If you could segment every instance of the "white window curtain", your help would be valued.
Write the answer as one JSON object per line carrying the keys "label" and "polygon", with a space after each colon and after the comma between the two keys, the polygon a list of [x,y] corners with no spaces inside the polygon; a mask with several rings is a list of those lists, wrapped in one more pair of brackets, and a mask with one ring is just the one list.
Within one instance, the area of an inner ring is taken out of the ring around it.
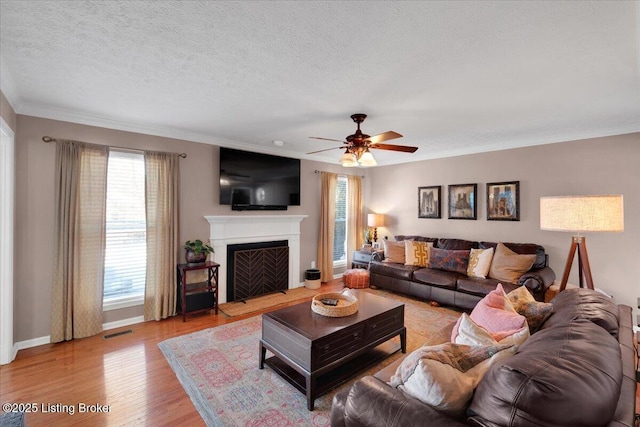
{"label": "white window curtain", "polygon": [[51,299],[52,303],[50,339],[53,343],[95,335],[102,331],[103,313],[103,291],[105,234],[106,184],[108,157],[108,147],[88,144],[76,141],[60,140],[56,142],[56,197],[55,228],[57,247]]}
{"label": "white window curtain", "polygon": [[146,151],[145,156],[145,183],[146,205],[147,243],[147,262],[144,307],[144,320],[160,320],[176,314],[176,272],[178,241],[178,193],[179,159],[177,154]]}

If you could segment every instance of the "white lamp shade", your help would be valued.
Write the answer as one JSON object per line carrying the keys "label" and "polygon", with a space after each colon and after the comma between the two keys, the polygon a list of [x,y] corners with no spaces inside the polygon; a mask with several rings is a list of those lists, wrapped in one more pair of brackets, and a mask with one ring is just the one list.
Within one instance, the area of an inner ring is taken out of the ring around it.
{"label": "white lamp shade", "polygon": [[384,215],[382,214],[377,214],[373,213],[375,214],[368,214],[367,221],[367,225],[370,227],[382,227],[384,224]]}
{"label": "white lamp shade", "polygon": [[340,160],[340,164],[344,167],[356,167],[358,166],[358,162],[355,155],[354,154],[349,152],[350,151],[346,151],[343,155]]}
{"label": "white lamp shade", "polygon": [[540,197],[540,226],[542,230],[575,232],[623,232],[624,225],[623,195],[593,195],[589,196],[570,196]]}
{"label": "white lamp shade", "polygon": [[363,152],[359,159],[359,162],[360,166],[365,167],[375,166],[378,164],[377,163],[372,154],[372,153],[367,150]]}

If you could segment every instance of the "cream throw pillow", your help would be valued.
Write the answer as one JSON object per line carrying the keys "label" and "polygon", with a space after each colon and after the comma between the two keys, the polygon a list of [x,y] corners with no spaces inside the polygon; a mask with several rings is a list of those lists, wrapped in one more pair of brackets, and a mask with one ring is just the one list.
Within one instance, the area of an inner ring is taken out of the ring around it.
{"label": "cream throw pillow", "polygon": [[486,278],[490,268],[493,257],[494,251],[493,247],[488,249],[471,249],[468,267],[467,270],[467,276],[469,277]]}
{"label": "cream throw pillow", "polygon": [[424,346],[414,351],[406,357],[391,378],[389,384],[402,390],[408,394],[440,411],[453,415],[460,415],[465,409],[473,394],[475,388],[492,364],[514,354],[517,347],[512,345],[472,346],[445,343],[437,346]]}
{"label": "cream throw pillow", "polygon": [[405,244],[403,240],[399,242],[388,240],[383,240],[384,246],[384,254],[385,258],[383,262],[394,263],[398,263],[405,264]]}
{"label": "cream throw pillow", "polygon": [[405,247],[405,265],[410,265],[424,267],[429,267],[430,248],[434,246],[432,242],[426,242],[406,240],[404,241]]}
{"label": "cream throw pillow", "polygon": [[508,248],[503,244],[499,242],[496,247],[495,251],[489,272],[489,277],[499,280],[515,284],[524,273],[530,270],[536,258],[536,254],[528,255],[521,255],[514,252]]}
{"label": "cream throw pillow", "polygon": [[518,330],[512,331],[513,333],[504,337],[498,336],[499,340],[487,330],[473,321],[469,315],[463,313],[458,325],[458,334],[453,341],[457,344],[474,345],[502,345],[509,344],[520,345],[530,337],[530,331],[528,326],[524,326]]}

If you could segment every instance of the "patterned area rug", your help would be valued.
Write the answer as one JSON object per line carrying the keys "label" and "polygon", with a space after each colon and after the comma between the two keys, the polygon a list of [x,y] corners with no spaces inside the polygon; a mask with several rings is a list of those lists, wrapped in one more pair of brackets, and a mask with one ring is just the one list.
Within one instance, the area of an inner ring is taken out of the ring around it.
{"label": "patterned area rug", "polygon": [[[158,344],[207,426],[242,426],[247,427],[270,426],[329,426],[331,402],[335,393],[351,385],[357,378],[377,371],[403,355],[399,351],[368,371],[360,373],[357,377],[315,400],[315,411],[307,411],[305,396],[267,367],[262,370],[258,369],[258,344],[261,334],[261,315],[167,340]],[[367,291],[405,303],[405,325],[407,329],[408,352],[426,343],[435,344],[449,341],[451,326],[461,313],[446,308],[432,307],[427,303],[377,290]]]}

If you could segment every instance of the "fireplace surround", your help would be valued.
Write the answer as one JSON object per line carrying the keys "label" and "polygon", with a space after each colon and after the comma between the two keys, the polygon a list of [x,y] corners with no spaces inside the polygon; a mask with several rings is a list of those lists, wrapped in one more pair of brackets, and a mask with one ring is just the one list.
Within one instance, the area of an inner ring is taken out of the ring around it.
{"label": "fireplace surround", "polygon": [[300,223],[308,215],[222,215],[220,216],[204,216],[210,225],[210,243],[215,251],[212,255],[214,261],[220,264],[219,275],[219,303],[227,302],[227,245],[287,240],[289,248],[288,282],[287,289],[291,289],[303,285],[300,281]]}

